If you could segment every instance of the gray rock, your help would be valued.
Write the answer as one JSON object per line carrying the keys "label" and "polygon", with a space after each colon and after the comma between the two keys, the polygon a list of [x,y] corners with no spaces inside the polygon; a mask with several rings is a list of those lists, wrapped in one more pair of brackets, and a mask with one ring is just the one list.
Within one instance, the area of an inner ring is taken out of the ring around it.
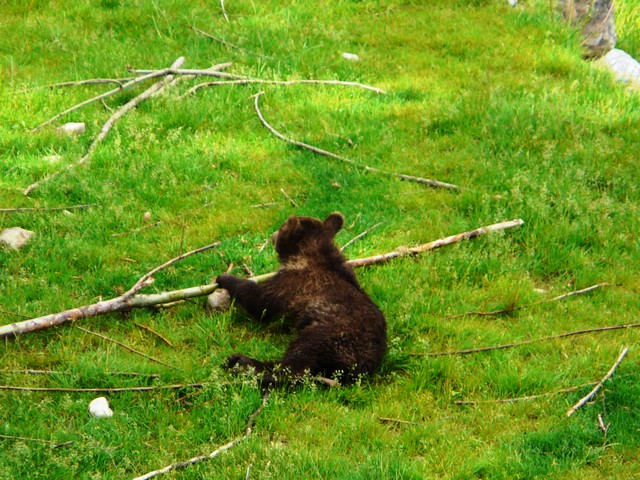
{"label": "gray rock", "polygon": [[13,227],[4,230],[0,232],[0,244],[3,244],[12,249],[17,250],[23,247],[27,243],[34,232],[17,227]]}
{"label": "gray rock", "polygon": [[587,50],[586,57],[593,58],[600,58],[615,47],[617,36],[615,26],[614,15],[613,0],[557,0],[557,8],[572,25],[582,29],[583,44]]}
{"label": "gray rock", "polygon": [[619,49],[613,49],[606,54],[598,63],[606,67],[612,71],[618,81],[628,83],[635,88],[640,88],[640,63],[629,54]]}

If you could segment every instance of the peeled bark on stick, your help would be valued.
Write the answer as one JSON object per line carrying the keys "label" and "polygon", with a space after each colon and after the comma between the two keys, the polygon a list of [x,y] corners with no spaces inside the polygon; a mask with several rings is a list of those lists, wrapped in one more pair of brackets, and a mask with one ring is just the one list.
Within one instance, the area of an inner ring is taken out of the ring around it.
{"label": "peeled bark on stick", "polygon": [[[209,295],[217,289],[217,284],[213,283],[184,289],[152,294],[138,294],[139,287],[149,286],[149,277],[145,275],[126,293],[120,296],[88,305],[11,324],[0,326],[0,338],[15,336],[63,324],[77,320],[94,317],[102,314],[129,311],[135,308],[151,307],[181,300]],[[375,256],[351,260],[348,262],[353,268],[382,263],[395,258],[414,255],[465,240],[475,238],[492,232],[521,226],[524,222],[518,219],[486,226],[433,241],[429,243],[409,248],[400,248],[391,252]],[[259,283],[273,277],[277,272],[271,272],[253,277],[252,280]]]}

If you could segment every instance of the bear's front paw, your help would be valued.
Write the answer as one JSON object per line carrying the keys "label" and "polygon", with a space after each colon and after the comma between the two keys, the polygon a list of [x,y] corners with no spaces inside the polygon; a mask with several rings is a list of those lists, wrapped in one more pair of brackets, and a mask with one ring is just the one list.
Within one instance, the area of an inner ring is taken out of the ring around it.
{"label": "bear's front paw", "polygon": [[228,357],[225,362],[224,367],[228,369],[232,369],[236,368],[240,369],[244,369],[252,364],[252,359],[242,354],[237,353]]}
{"label": "bear's front paw", "polygon": [[228,290],[228,287],[234,283],[237,280],[235,276],[228,274],[220,274],[222,275],[218,275],[215,281],[219,288],[223,288]]}

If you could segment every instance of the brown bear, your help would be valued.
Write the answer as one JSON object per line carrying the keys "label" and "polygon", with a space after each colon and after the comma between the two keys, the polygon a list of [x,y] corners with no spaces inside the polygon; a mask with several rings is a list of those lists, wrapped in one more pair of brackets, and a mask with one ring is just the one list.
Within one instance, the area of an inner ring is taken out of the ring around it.
{"label": "brown bear", "polygon": [[230,368],[253,369],[262,375],[263,386],[299,379],[306,374],[328,377],[338,376],[343,383],[353,382],[359,375],[373,373],[380,365],[385,353],[387,336],[385,317],[360,286],[351,267],[332,240],[345,223],[341,213],[333,212],[323,221],[311,217],[291,216],[274,235],[275,249],[280,259],[281,267],[274,277],[261,284],[227,274],[219,275],[216,280],[218,286],[228,290],[232,298],[254,318],[267,321],[281,316],[298,333],[279,362],[263,362],[238,353],[227,358],[226,366]]}

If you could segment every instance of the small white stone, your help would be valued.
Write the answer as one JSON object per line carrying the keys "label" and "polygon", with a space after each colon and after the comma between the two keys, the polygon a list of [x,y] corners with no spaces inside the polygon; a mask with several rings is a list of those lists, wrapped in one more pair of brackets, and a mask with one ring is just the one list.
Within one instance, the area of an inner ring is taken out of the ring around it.
{"label": "small white stone", "polygon": [[113,411],[109,407],[108,400],[104,397],[98,397],[90,402],[89,407],[89,411],[92,416],[99,418],[111,417],[113,415]]}
{"label": "small white stone", "polygon": [[143,218],[145,222],[149,222],[151,219],[151,213],[152,212],[148,211],[144,213]]}
{"label": "small white stone", "polygon": [[58,155],[50,155],[42,158],[42,160],[48,163],[58,163],[62,158],[62,156]]}
{"label": "small white stone", "polygon": [[352,61],[359,61],[360,59],[358,55],[357,54],[344,52],[342,55],[343,58]]}
{"label": "small white stone", "polygon": [[599,61],[610,69],[614,74],[618,81],[631,83],[637,87],[640,86],[640,63],[627,53],[619,49],[612,49]]}
{"label": "small white stone", "polygon": [[70,122],[66,124],[61,126],[57,130],[63,133],[70,135],[79,135],[85,132],[86,127],[84,122]]}
{"label": "small white stone", "polygon": [[0,231],[0,243],[5,245],[12,249],[17,250],[21,248],[28,242],[30,238],[34,233],[33,231],[26,230],[19,227],[13,227]]}

